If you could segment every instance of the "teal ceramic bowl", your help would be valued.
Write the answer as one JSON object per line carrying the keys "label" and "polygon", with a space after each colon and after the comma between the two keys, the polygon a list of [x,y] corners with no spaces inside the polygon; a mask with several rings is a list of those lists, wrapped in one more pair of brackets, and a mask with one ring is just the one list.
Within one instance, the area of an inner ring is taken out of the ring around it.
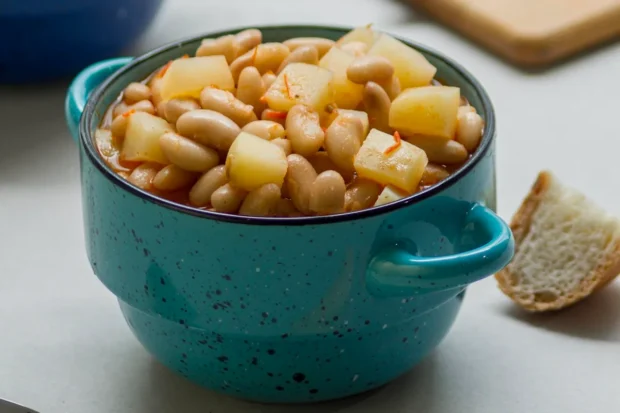
{"label": "teal ceramic bowl", "polygon": [[[122,58],[101,62],[83,70],[69,89],[66,108],[69,127],[79,145],[86,248],[93,270],[105,286],[117,296],[126,321],[139,341],[158,361],[198,384],[233,396],[263,402],[296,403],[334,399],[374,389],[408,371],[441,342],[455,320],[467,286],[500,270],[513,256],[513,240],[508,226],[495,214],[495,119],[491,102],[481,85],[462,67],[438,53],[408,41],[438,67],[438,76],[449,84],[458,86],[487,122],[482,144],[468,163],[442,183],[398,202],[362,211],[324,217],[282,218],[254,218],[215,213],[175,204],[138,189],[111,171],[98,155],[92,136],[106,109],[129,82],[142,79],[169,60],[194,51],[204,36],[220,36],[229,32],[204,35],[168,45],[137,58]],[[288,26],[261,28],[267,42],[302,36],[340,37],[348,29],[341,28]]]}

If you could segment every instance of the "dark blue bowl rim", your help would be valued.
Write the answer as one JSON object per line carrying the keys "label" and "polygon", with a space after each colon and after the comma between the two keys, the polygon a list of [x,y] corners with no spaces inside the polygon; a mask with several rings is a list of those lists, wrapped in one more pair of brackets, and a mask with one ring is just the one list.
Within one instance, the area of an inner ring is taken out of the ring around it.
{"label": "dark blue bowl rim", "polygon": [[90,96],[80,121],[79,132],[81,144],[86,148],[86,152],[91,162],[111,181],[126,191],[147,201],[172,210],[197,217],[219,221],[250,225],[274,225],[291,226],[328,224],[368,218],[387,213],[416,203],[438,194],[456,183],[475,167],[489,150],[495,137],[496,122],[494,108],[486,91],[477,79],[462,66],[444,55],[428,47],[398,36],[393,36],[410,46],[445,63],[467,82],[473,86],[479,97],[486,117],[485,131],[479,148],[465,165],[441,182],[401,200],[391,203],[358,211],[322,216],[298,217],[253,217],[213,212],[177,203],[158,197],[131,184],[108,167],[98,153],[90,132],[90,124],[95,112],[95,104],[106,93],[109,86],[121,76],[130,71],[137,65],[155,56],[204,38],[233,34],[249,28],[255,28],[263,31],[292,30],[296,29],[330,31],[340,35],[354,28],[343,26],[297,25],[269,25],[265,26],[246,26],[218,32],[213,32],[189,37],[163,45],[136,58],[107,78]]}

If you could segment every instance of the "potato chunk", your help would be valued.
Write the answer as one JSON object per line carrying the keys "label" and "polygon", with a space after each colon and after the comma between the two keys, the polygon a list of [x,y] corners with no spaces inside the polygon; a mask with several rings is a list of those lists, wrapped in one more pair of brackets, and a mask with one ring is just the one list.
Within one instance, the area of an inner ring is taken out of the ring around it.
{"label": "potato chunk", "polygon": [[333,102],[332,80],[333,76],[331,71],[314,65],[303,63],[291,63],[281,72],[265,94],[265,98],[269,107],[274,110],[286,112],[296,104],[304,104],[313,108],[319,113],[323,113],[326,106]]}
{"label": "potato chunk", "polygon": [[418,185],[428,161],[427,157],[424,151],[409,143],[386,133],[372,129],[354,159],[354,167],[360,177],[372,180],[383,185],[392,185],[410,194],[414,193]]}
{"label": "potato chunk", "polygon": [[180,58],[173,61],[167,69],[162,77],[160,93],[161,97],[164,101],[174,98],[199,98],[201,91],[208,86],[214,86],[220,89],[229,91],[233,91],[235,86],[233,78],[225,57],[221,55],[210,56],[187,58]]}
{"label": "potato chunk", "polygon": [[367,113],[363,111],[353,110],[342,109],[338,109],[337,114],[340,116],[350,116],[358,118],[362,122],[363,128],[363,134],[364,140],[368,134],[369,130],[369,118]]}
{"label": "potato chunk", "polygon": [[167,132],[174,131],[169,123],[162,118],[143,112],[135,112],[129,116],[126,132],[121,155],[124,160],[133,161],[142,161],[153,162],[161,164],[169,164],[168,160],[165,156],[160,146],[159,141],[160,136]]}
{"label": "potato chunk", "polygon": [[367,25],[365,26],[359,27],[352,30],[340,38],[336,43],[339,46],[345,45],[345,44],[353,42],[360,42],[365,44],[370,48],[377,38],[377,33],[372,30],[371,25]]}
{"label": "potato chunk", "polygon": [[226,171],[230,184],[237,188],[249,191],[254,190],[264,185],[272,183],[281,187],[283,183],[287,170],[288,165],[285,153],[280,147],[268,141],[246,132],[241,132],[234,141],[228,153],[226,160]]}
{"label": "potato chunk", "polygon": [[386,34],[381,34],[369,51],[367,55],[382,56],[388,59],[394,65],[395,73],[401,84],[403,90],[409,88],[429,85],[437,70],[421,53],[398,40]]}
{"label": "potato chunk", "polygon": [[406,197],[410,195],[393,186],[389,185],[383,189],[374,205],[377,206],[393,202]]}
{"label": "potato chunk", "polygon": [[352,109],[358,106],[362,99],[363,93],[364,85],[352,83],[347,76],[347,69],[351,63],[355,60],[354,56],[338,48],[333,48],[319,61],[319,66],[329,70],[333,73],[333,85],[334,99],[337,106],[344,109]]}
{"label": "potato chunk", "polygon": [[457,115],[460,102],[460,91],[459,87],[437,86],[427,86],[404,90],[392,103],[389,114],[389,126],[407,135],[415,135],[419,134],[449,139],[454,139],[457,125]]}

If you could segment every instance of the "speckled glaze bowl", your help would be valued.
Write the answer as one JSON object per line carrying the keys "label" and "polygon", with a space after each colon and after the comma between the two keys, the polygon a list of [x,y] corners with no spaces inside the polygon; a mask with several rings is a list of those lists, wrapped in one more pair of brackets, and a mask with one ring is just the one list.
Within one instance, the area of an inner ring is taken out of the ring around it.
{"label": "speckled glaze bowl", "polygon": [[[195,51],[201,39],[229,33],[213,33],[165,46],[138,58],[108,60],[85,69],[72,84],[66,102],[68,124],[80,148],[86,247],[94,273],[118,298],[122,312],[135,336],[157,360],[196,383],[236,397],[265,402],[311,402],[343,397],[376,388],[405,373],[441,342],[456,318],[467,285],[495,273],[509,262],[513,253],[513,240],[508,226],[492,211],[495,204],[494,146],[495,120],[491,104],[481,85],[459,65],[433,51],[411,43],[439,68],[439,78],[459,87],[485,119],[487,127],[479,150],[464,167],[440,184],[401,201],[368,210],[332,216],[299,218],[253,218],[214,213],[174,204],[136,188],[110,170],[99,156],[92,137],[106,109],[128,82],[142,79],[172,58]],[[302,36],[340,37],[346,28],[296,27],[261,27],[267,42]]]}

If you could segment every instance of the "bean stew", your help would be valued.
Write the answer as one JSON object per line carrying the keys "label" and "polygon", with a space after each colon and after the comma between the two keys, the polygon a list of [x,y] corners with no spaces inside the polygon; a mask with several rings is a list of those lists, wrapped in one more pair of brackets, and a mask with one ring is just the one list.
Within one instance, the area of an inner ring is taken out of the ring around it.
{"label": "bean stew", "polygon": [[436,69],[421,53],[392,37],[365,26],[354,29],[337,41],[323,38],[292,38],[281,43],[263,42],[260,30],[252,29],[214,39],[204,39],[193,56],[183,56],[171,61],[143,81],[129,84],[108,111],[95,136],[98,152],[112,169],[135,186],[172,201],[218,212],[251,216],[291,217],[336,214],[369,208],[401,199],[442,181],[466,162],[480,144],[484,126],[483,119],[461,94],[459,88],[441,84],[435,79]]}

